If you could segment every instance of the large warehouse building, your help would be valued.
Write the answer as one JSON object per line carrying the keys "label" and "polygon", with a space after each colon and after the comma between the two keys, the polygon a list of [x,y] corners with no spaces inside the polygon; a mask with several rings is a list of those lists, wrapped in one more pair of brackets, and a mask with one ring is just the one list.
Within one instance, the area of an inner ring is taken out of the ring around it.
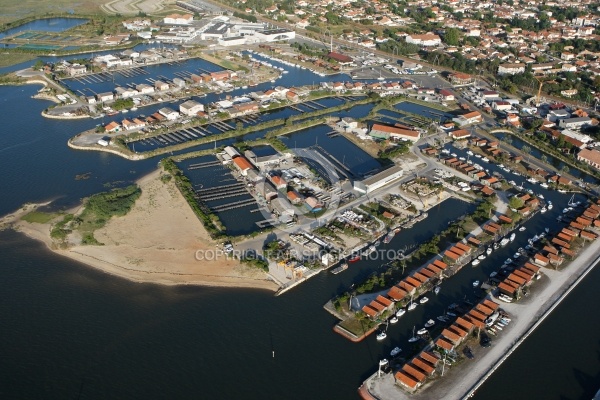
{"label": "large warehouse building", "polygon": [[355,181],[353,185],[355,190],[361,193],[368,194],[402,177],[404,172],[400,166],[394,166],[365,179],[361,181]]}

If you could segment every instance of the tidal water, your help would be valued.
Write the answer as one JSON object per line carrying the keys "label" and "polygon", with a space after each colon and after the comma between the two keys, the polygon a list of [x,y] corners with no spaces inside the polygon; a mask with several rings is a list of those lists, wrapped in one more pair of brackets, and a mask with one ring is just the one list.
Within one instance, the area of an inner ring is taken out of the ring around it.
{"label": "tidal water", "polygon": [[[174,287],[133,283],[113,277],[48,252],[42,245],[12,231],[0,232],[0,386],[1,399],[43,398],[48,399],[134,399],[195,398],[226,399],[354,399],[358,385],[376,369],[377,362],[397,345],[406,346],[414,325],[421,325],[453,302],[477,297],[470,282],[483,279],[516,250],[517,242],[496,253],[477,268],[466,268],[443,284],[440,294],[390,327],[387,340],[380,344],[373,337],[354,345],[331,331],[336,320],[321,308],[326,301],[379,269],[382,261],[359,261],[340,275],[321,274],[280,297],[262,290]],[[55,208],[71,206],[82,198],[111,186],[124,185],[153,170],[159,158],[134,163],[109,154],[70,150],[65,143],[73,134],[96,125],[96,120],[63,121],[43,119],[39,114],[49,103],[31,98],[38,86],[0,87],[0,113],[4,125],[0,132],[0,187],[2,191],[0,214],[10,213],[26,202],[54,200]],[[595,288],[600,272],[596,268],[478,392],[477,399],[588,399],[600,387],[600,317],[597,311],[600,304]],[[398,249],[421,243],[468,210],[468,204],[452,199],[429,211],[428,219],[397,235],[389,246]],[[569,197],[544,191],[544,195],[555,203],[554,211],[535,217],[526,224],[528,237],[552,224]],[[76,180],[76,175],[88,173],[89,179]]]}

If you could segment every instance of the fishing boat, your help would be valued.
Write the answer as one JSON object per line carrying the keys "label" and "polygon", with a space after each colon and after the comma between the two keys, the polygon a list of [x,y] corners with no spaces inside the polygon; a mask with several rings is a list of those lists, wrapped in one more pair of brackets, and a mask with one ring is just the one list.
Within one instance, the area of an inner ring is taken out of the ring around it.
{"label": "fishing boat", "polygon": [[397,347],[395,347],[395,348],[391,350],[390,355],[392,357],[394,357],[398,355],[402,351],[401,348]]}
{"label": "fishing boat", "polygon": [[399,317],[403,316],[406,312],[406,310],[402,308],[398,310],[395,315],[398,317]]}
{"label": "fishing boat", "polygon": [[380,332],[376,335],[376,339],[380,341],[380,340],[384,340],[387,336],[386,332],[382,331]]}
{"label": "fishing boat", "polygon": [[334,274],[338,274],[342,272],[348,268],[348,264],[346,263],[342,263],[341,265],[335,268],[331,271],[333,275]]}
{"label": "fishing boat", "polygon": [[422,328],[416,332],[418,333],[416,334],[420,335],[424,335],[428,333],[428,330],[426,328]]}
{"label": "fishing boat", "polygon": [[360,260],[360,255],[356,254],[357,255],[350,256],[352,257],[348,259],[348,263],[349,262],[351,263],[356,262]]}
{"label": "fishing boat", "polygon": [[415,336],[415,327],[413,327],[413,336],[407,340],[409,341],[407,342],[411,343],[415,342],[419,340],[419,337],[417,336]]}
{"label": "fishing boat", "polygon": [[526,227],[522,226],[519,228],[519,232],[522,232],[526,230]]}
{"label": "fishing boat", "polygon": [[474,267],[480,264],[480,260],[476,259],[474,261],[473,259],[472,266],[474,266]]}
{"label": "fishing boat", "polygon": [[513,231],[513,234],[512,232],[509,238],[510,242],[513,242],[516,236],[516,235]]}
{"label": "fishing boat", "polygon": [[422,297],[419,301],[420,304],[424,304],[430,300],[426,297]]}
{"label": "fishing boat", "polygon": [[386,244],[390,243],[392,239],[393,239],[395,235],[395,231],[391,230],[393,231],[388,232],[384,239],[384,243]]}
{"label": "fishing boat", "polygon": [[475,280],[472,285],[474,286],[472,287],[476,287],[475,288],[479,286],[480,283],[479,280]]}
{"label": "fishing boat", "polygon": [[428,328],[433,327],[431,326],[435,325],[435,321],[433,319],[429,319],[425,324],[425,327]]}
{"label": "fishing boat", "polygon": [[489,256],[492,252],[494,250],[490,247],[489,246],[486,250],[486,254]]}
{"label": "fishing boat", "polygon": [[436,295],[439,294],[440,290],[440,286],[436,286],[434,289],[434,292]]}
{"label": "fishing boat", "polygon": [[394,315],[390,318],[389,322],[392,324],[393,324],[397,323],[399,319]]}

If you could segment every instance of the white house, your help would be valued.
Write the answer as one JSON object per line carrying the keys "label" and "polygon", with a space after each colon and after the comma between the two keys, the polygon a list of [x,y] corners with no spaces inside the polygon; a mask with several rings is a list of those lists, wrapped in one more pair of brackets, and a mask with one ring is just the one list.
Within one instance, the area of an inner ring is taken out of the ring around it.
{"label": "white house", "polygon": [[295,32],[287,29],[277,28],[279,29],[269,29],[258,31],[253,36],[258,40],[262,42],[273,42],[277,41],[295,39]]}
{"label": "white house", "polygon": [[511,109],[513,107],[512,106],[509,102],[505,101],[493,101],[491,105],[492,109],[499,111],[506,111]]}
{"label": "white house", "polygon": [[141,94],[146,94],[153,93],[154,91],[154,87],[147,84],[139,84],[137,85],[136,86],[136,90]]}
{"label": "white house", "polygon": [[158,110],[158,113],[162,115],[169,120],[175,120],[180,117],[180,113],[168,107],[165,107]]}
{"label": "white house", "polygon": [[559,122],[559,127],[567,129],[580,129],[582,126],[587,125],[591,123],[591,119],[588,117],[579,117],[575,118],[571,118],[561,119]]}
{"label": "white house", "polygon": [[114,99],[114,96],[112,92],[107,92],[103,93],[100,93],[95,96],[97,96],[97,100],[101,102],[110,101]]}
{"label": "white house", "polygon": [[419,34],[407,35],[405,39],[407,43],[414,44],[425,47],[435,46],[439,46],[441,43],[441,39],[438,35],[427,33],[429,34]]}
{"label": "white house", "polygon": [[507,63],[499,65],[498,70],[498,74],[501,75],[513,75],[526,72],[525,71],[525,64],[519,63]]}
{"label": "white house", "polygon": [[204,105],[193,100],[189,100],[179,105],[179,110],[181,114],[184,114],[190,116],[195,116],[200,112],[204,111]]}
{"label": "white house", "polygon": [[163,21],[165,24],[184,25],[188,25],[192,23],[193,21],[193,15],[191,14],[171,14],[165,17],[164,17]]}

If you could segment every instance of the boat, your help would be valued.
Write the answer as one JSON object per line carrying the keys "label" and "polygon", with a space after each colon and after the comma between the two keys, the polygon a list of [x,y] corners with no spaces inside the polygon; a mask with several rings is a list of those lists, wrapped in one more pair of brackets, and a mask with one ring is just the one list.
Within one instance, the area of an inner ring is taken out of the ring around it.
{"label": "boat", "polygon": [[510,240],[508,238],[504,238],[500,241],[500,245],[503,247],[506,246],[509,242]]}
{"label": "boat", "polygon": [[514,261],[510,258],[508,258],[504,263],[504,264],[508,264],[507,265],[512,263]]}
{"label": "boat", "polygon": [[547,212],[547,208],[546,207],[542,207],[541,211],[540,209],[541,213],[546,213]]}
{"label": "boat", "polygon": [[547,183],[544,182],[540,184],[541,187],[545,189],[548,189],[549,187]]}
{"label": "boat", "polygon": [[550,228],[546,227],[545,230],[545,231],[547,234],[550,233]]}
{"label": "boat", "polygon": [[408,311],[410,311],[414,310],[417,306],[419,304],[411,302],[407,308]]}
{"label": "boat", "polygon": [[493,245],[493,249],[496,250],[498,250],[500,246],[501,245],[497,242],[496,241]]}
{"label": "boat", "polygon": [[435,325],[435,321],[433,319],[429,319],[425,324],[425,327],[428,328],[433,327],[431,326]]}
{"label": "boat", "polygon": [[368,256],[374,252],[376,251],[376,247],[372,245],[370,247],[362,252],[362,255],[366,257],[367,256]]}
{"label": "boat", "polygon": [[437,317],[438,321],[443,322],[448,322],[449,319],[445,316],[439,316]]}
{"label": "boat", "polygon": [[389,363],[389,361],[387,359],[383,359],[379,361],[379,365],[380,367],[384,367],[388,365]]}
{"label": "boat", "polygon": [[537,198],[538,197],[541,199],[545,199],[545,197],[541,194],[537,194]]}
{"label": "boat", "polygon": [[476,259],[474,261],[473,259],[472,266],[476,266],[480,264],[480,260]]}
{"label": "boat", "polygon": [[501,326],[497,324],[495,326],[494,324],[494,328],[497,330],[501,330],[499,331],[503,330],[502,326]]}
{"label": "boat", "polygon": [[569,212],[570,211],[569,208],[564,208],[563,210],[563,214],[565,214]]}
{"label": "boat", "polygon": [[386,235],[384,239],[384,243],[386,244],[390,243],[392,239],[393,239],[395,235],[395,231],[393,230]]}
{"label": "boat", "polygon": [[476,287],[475,288],[479,286],[480,282],[477,280],[475,280],[472,285],[474,286],[472,287]]}
{"label": "boat", "polygon": [[389,322],[393,324],[397,323],[399,319],[394,315],[390,318]]}
{"label": "boat", "polygon": [[569,199],[568,204],[569,207],[575,207],[579,205],[581,203],[579,202],[575,202],[574,199],[575,195],[571,195],[573,196]]}
{"label": "boat", "polygon": [[457,315],[456,313],[449,311],[445,314],[448,316],[452,317],[456,317]]}
{"label": "boat", "polygon": [[522,232],[526,230],[526,227],[522,226],[519,228],[519,232]]}
{"label": "boat", "polygon": [[376,247],[380,246],[381,242],[382,241],[377,240],[374,244],[375,248]]}
{"label": "boat", "polygon": [[387,336],[386,332],[382,331],[378,333],[376,337],[377,340],[384,340]]}
{"label": "boat", "polygon": [[486,254],[489,255],[492,253],[493,249],[490,247],[489,246],[486,250]]}
{"label": "boat", "polygon": [[422,297],[419,301],[420,304],[423,304],[429,301],[430,300],[426,297]]}
{"label": "boat", "polygon": [[549,210],[552,210],[553,208],[553,206],[551,202],[549,202],[547,206],[548,211]]}
{"label": "boat", "polygon": [[342,272],[348,268],[348,264],[346,263],[342,263],[341,265],[335,268],[331,271],[333,275],[334,274],[338,274]]}
{"label": "boat", "polygon": [[396,317],[400,317],[404,315],[406,312],[406,310],[402,308],[400,309],[395,313]]}
{"label": "boat", "polygon": [[397,347],[395,347],[395,348],[391,350],[390,355],[391,357],[395,357],[397,355],[402,351],[401,348]]}
{"label": "boat", "polygon": [[349,258],[348,262],[356,262],[360,260],[360,255],[357,254],[355,255],[350,258]]}
{"label": "boat", "polygon": [[493,277],[497,276],[497,272],[496,271],[492,272],[490,275],[489,274],[490,278],[495,278]]}
{"label": "boat", "polygon": [[436,295],[439,294],[440,290],[440,286],[436,286],[434,289],[434,292]]}
{"label": "boat", "polygon": [[513,234],[512,232],[509,238],[510,242],[513,242],[516,236],[516,235],[513,231]]}
{"label": "boat", "polygon": [[416,334],[420,335],[424,335],[428,333],[428,330],[426,328],[422,328],[416,332],[418,333]]}
{"label": "boat", "polygon": [[413,336],[407,340],[409,341],[407,342],[411,343],[415,342],[419,340],[419,337],[417,336],[415,336],[415,327],[413,327]]}
{"label": "boat", "polygon": [[482,254],[478,256],[477,259],[479,260],[483,260],[487,258],[486,255]]}
{"label": "boat", "polygon": [[521,254],[518,252],[514,254],[513,257],[515,259],[517,259],[521,257]]}
{"label": "boat", "polygon": [[516,186],[516,182],[512,180],[507,183],[511,184],[509,185]]}

